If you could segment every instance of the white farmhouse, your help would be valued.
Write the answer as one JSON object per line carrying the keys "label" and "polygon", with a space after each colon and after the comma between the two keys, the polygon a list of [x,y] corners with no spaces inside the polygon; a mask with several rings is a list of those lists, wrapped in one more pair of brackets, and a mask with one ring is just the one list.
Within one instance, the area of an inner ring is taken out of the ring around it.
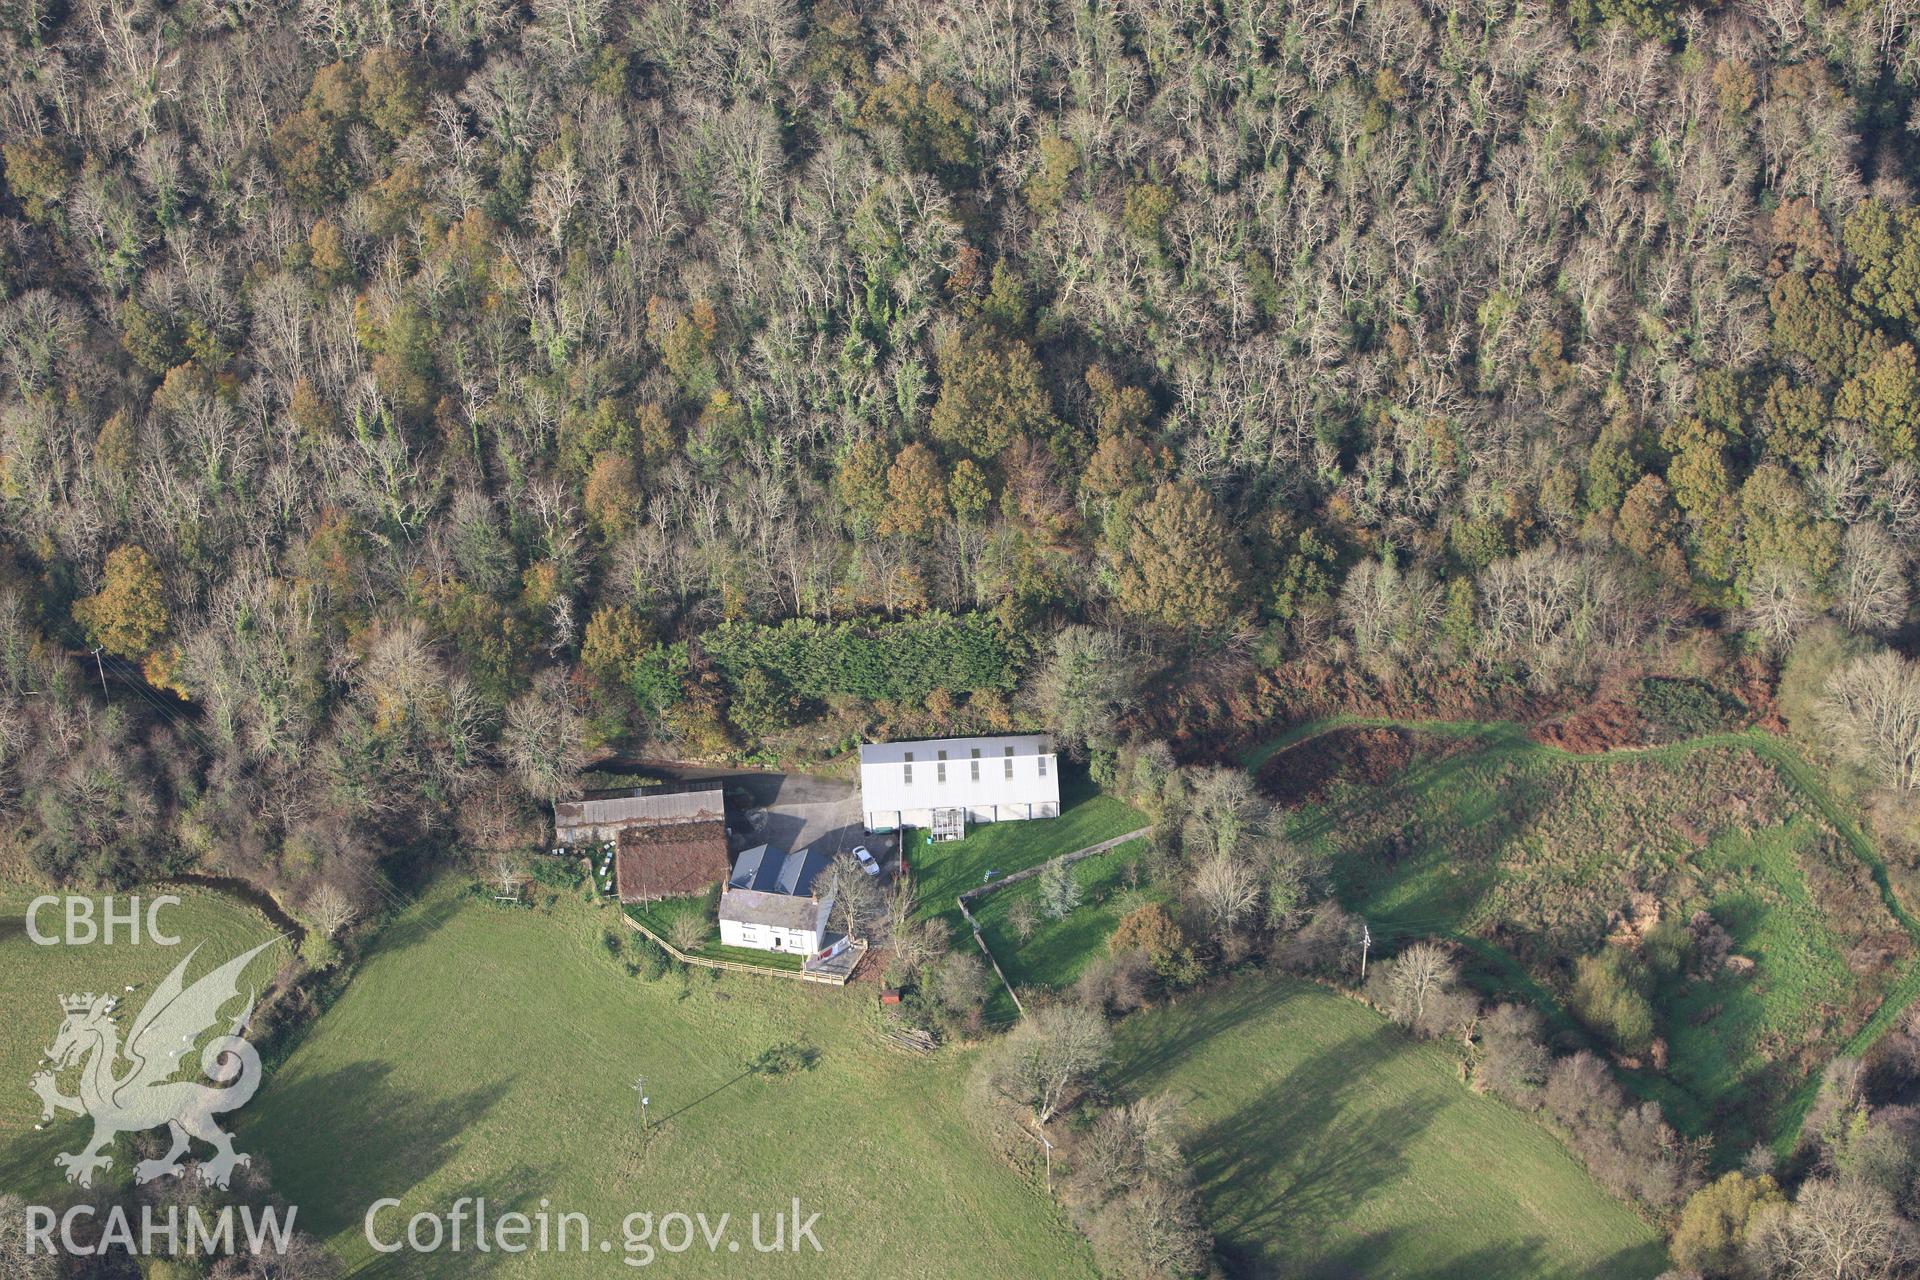
{"label": "white farmhouse", "polygon": [[823,854],[807,850],[784,854],[765,844],[743,851],[736,859],[717,908],[721,939],[725,945],[800,955],[811,959],[845,948],[845,938],[829,938],[828,921],[833,899],[818,895],[816,882],[829,862]]}
{"label": "white farmhouse", "polygon": [[960,837],[966,824],[1057,817],[1060,811],[1058,763],[1052,739],[1046,735],[1013,735],[868,744],[861,748],[860,768],[865,827],[871,832],[912,826],[929,830],[936,839]]}

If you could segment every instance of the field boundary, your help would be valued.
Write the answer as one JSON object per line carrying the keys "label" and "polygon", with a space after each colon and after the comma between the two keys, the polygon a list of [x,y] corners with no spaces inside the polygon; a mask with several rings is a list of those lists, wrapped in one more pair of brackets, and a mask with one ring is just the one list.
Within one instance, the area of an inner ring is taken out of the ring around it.
{"label": "field boundary", "polygon": [[868,944],[862,940],[848,945],[860,955],[846,974],[832,974],[809,971],[803,968],[797,970],[711,959],[683,952],[623,911],[620,916],[629,926],[643,935],[677,961],[687,965],[760,976],[768,976],[838,987],[847,985],[868,950]]}
{"label": "field boundary", "polygon": [[1054,863],[1070,865],[1150,834],[1151,827],[1142,827],[1133,831],[1066,853],[982,886],[967,890],[957,895],[956,902],[978,946],[987,959],[1022,1017],[1025,1013],[1025,1007],[984,938],[983,934],[968,905],[970,899],[986,896],[998,890],[1033,877]]}
{"label": "field boundary", "polygon": [[[1617,747],[1595,752],[1580,752],[1535,740],[1519,722],[1336,715],[1302,723],[1236,753],[1239,765],[1252,774],[1282,752],[1342,729],[1390,728],[1412,733],[1449,734],[1485,740],[1488,750],[1525,749],[1579,764],[1600,764],[1641,757],[1680,756],[1707,749],[1745,749],[1774,768],[1790,793],[1829,826],[1868,872],[1888,913],[1920,945],[1920,921],[1909,911],[1893,887],[1883,856],[1798,751],[1780,736],[1753,728],[1704,734],[1670,743]],[[1914,960],[1889,985],[1879,1005],[1839,1049],[1838,1056],[1859,1056],[1868,1050],[1920,997],[1920,960]],[[1783,1156],[1797,1145],[1801,1125],[1819,1090],[1819,1074],[1807,1079],[1783,1107],[1773,1146]],[[1435,933],[1483,950],[1482,940],[1444,930]],[[1549,995],[1550,1007],[1544,1014],[1566,1016]]]}

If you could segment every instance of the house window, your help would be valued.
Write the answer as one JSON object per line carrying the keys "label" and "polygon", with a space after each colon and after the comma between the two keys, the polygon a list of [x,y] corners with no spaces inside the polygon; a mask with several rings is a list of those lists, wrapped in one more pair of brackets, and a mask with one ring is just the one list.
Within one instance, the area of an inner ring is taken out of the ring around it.
{"label": "house window", "polygon": [[980,769],[980,761],[981,751],[976,748],[971,750],[971,760],[970,764],[971,776],[971,781],[976,782],[980,781],[981,774]]}
{"label": "house window", "polygon": [[1043,755],[1036,756],[1038,767],[1038,776],[1043,778],[1047,776],[1047,757]]}
{"label": "house window", "polygon": [[946,763],[947,755],[946,751],[942,750],[937,753],[938,761],[936,765],[936,782],[943,785],[947,780],[947,772]]}
{"label": "house window", "polygon": [[907,752],[904,756],[904,780],[905,784],[911,786],[913,779],[913,753]]}
{"label": "house window", "polygon": [[1015,752],[1012,746],[1005,747],[1004,776],[1006,780],[1012,780],[1014,773],[1014,758]]}

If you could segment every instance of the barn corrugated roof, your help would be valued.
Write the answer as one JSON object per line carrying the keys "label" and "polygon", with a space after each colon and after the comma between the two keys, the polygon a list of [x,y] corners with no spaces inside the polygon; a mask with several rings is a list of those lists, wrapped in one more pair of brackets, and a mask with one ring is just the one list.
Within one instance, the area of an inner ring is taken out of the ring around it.
{"label": "barn corrugated roof", "polygon": [[600,799],[564,801],[555,804],[555,823],[557,831],[641,823],[663,824],[725,820],[724,797],[720,788],[691,791],[655,792]]}

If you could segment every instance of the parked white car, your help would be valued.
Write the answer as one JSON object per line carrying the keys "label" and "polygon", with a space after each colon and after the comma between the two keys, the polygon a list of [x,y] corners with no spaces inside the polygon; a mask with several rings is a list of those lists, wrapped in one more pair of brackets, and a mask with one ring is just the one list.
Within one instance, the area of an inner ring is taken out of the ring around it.
{"label": "parked white car", "polygon": [[851,852],[867,875],[876,876],[880,874],[881,866],[866,846],[855,846]]}

